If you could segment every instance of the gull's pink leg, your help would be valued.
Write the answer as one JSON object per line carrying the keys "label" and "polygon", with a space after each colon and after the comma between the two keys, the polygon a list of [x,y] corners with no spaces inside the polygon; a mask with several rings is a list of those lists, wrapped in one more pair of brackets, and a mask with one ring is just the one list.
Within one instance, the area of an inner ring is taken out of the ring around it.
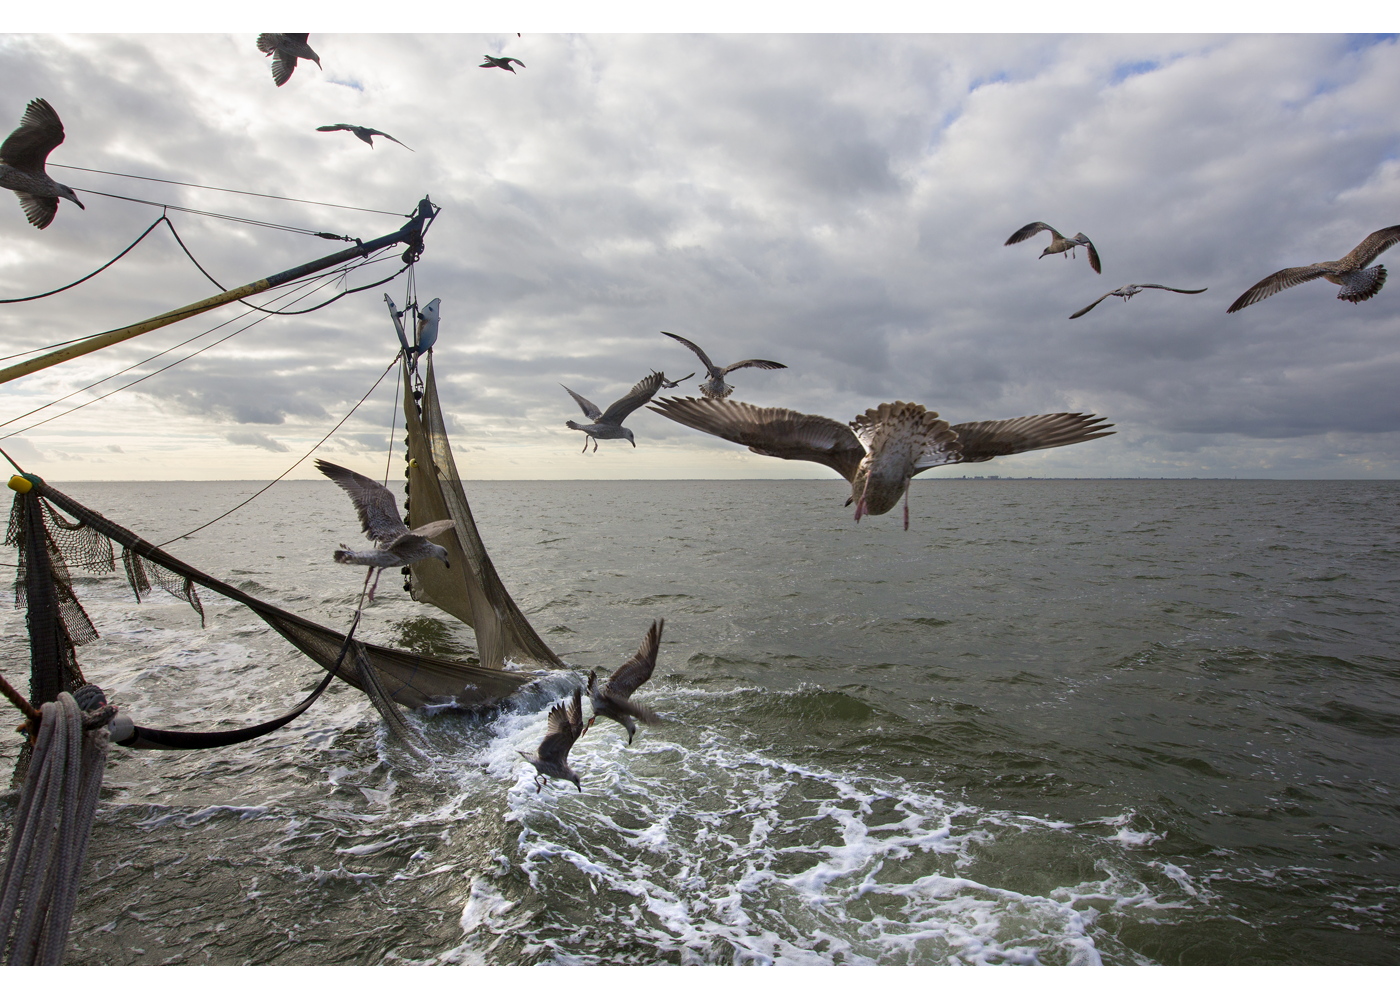
{"label": "gull's pink leg", "polygon": [[[379,578],[382,573],[383,567],[378,567],[373,584],[370,588],[366,603],[372,602]],[[370,572],[375,572],[376,568],[371,566]],[[369,578],[369,574],[367,572],[367,582]]]}
{"label": "gull's pink leg", "polygon": [[910,486],[912,485],[912,478],[906,485],[903,510],[903,527],[906,532],[909,527],[909,516],[908,499]]}
{"label": "gull's pink leg", "polygon": [[584,449],[583,447],[582,454],[587,452],[589,440],[587,434],[585,437]]}
{"label": "gull's pink leg", "polygon": [[861,519],[868,511],[868,506],[866,502],[866,494],[868,491],[869,480],[867,479],[866,483],[856,507],[854,518],[858,524]]}

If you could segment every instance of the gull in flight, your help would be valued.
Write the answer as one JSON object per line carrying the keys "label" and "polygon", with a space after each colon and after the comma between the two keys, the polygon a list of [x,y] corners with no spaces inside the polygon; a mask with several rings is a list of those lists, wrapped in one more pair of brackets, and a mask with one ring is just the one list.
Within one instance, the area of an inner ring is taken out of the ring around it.
{"label": "gull in flight", "polygon": [[452,520],[439,520],[409,530],[398,513],[395,498],[389,490],[376,481],[346,468],[318,459],[315,464],[321,472],[347,492],[359,517],[362,530],[377,547],[364,551],[353,551],[343,544],[332,554],[335,562],[368,566],[366,584],[377,569],[368,597],[371,602],[383,568],[408,565],[429,558],[439,559],[450,568],[447,549],[428,540],[455,527]]}
{"label": "gull in flight", "polygon": [[1193,295],[1201,293],[1209,289],[1186,290],[1153,283],[1146,283],[1142,284],[1130,284],[1111,291],[1102,296],[1089,305],[1072,314],[1069,318],[1077,318],[1086,314],[1107,298],[1111,296],[1119,296],[1126,302],[1144,289],[1152,288]]}
{"label": "gull in flight", "polygon": [[521,751],[516,751],[536,768],[535,782],[537,793],[542,789],[541,780],[546,786],[550,777],[573,782],[581,793],[580,777],[567,763],[568,753],[584,730],[581,702],[582,688],[576,688],[571,702],[566,711],[566,702],[561,702],[551,707],[548,715],[546,732],[534,756]]}
{"label": "gull in flight", "polygon": [[1086,246],[1090,265],[1096,273],[1101,273],[1100,259],[1090,239],[1081,232],[1072,238],[1067,238],[1050,226],[1042,222],[1033,222],[1019,229],[1008,238],[1004,245],[1011,245],[1025,240],[1039,232],[1048,231],[1053,237],[1051,244],[1043,251],[1040,257],[1056,253],[1069,253],[1079,246]]}
{"label": "gull in flight", "polygon": [[296,67],[298,59],[305,59],[315,62],[322,69],[318,54],[307,45],[309,33],[262,33],[257,38],[256,43],[258,50],[273,58],[271,69],[276,86],[281,87],[289,80]]}
{"label": "gull in flight", "polygon": [[779,408],[759,408],[746,403],[673,397],[659,400],[650,409],[688,426],[747,446],[755,453],[786,459],[813,461],[834,469],[852,484],[847,504],[856,503],[855,519],[889,512],[904,495],[904,530],[909,530],[908,493],[912,478],[925,470],[944,465],[987,461],[996,457],[1079,443],[1114,433],[1095,414],[1059,413],[952,425],[920,404],[899,402],[879,404],[845,425],[828,417]]}
{"label": "gull in flight", "polygon": [[488,54],[484,56],[485,62],[481,64],[479,68],[498,68],[515,73],[514,69],[511,65],[512,62],[526,69],[524,62],[514,57],[494,57]]}
{"label": "gull in flight", "polygon": [[1384,266],[1366,267],[1379,255],[1400,241],[1400,224],[1373,232],[1349,253],[1338,260],[1321,262],[1306,266],[1283,269],[1263,279],[1246,291],[1227,309],[1227,313],[1234,313],[1279,291],[1321,277],[1342,287],[1336,298],[1356,303],[1366,301],[1380,291],[1388,275]]}
{"label": "gull in flight", "polygon": [[684,377],[673,381],[667,380],[663,373],[657,373],[662,375],[661,388],[670,389],[677,388],[683,382],[693,377],[695,373],[693,372]]}
{"label": "gull in flight", "polygon": [[708,356],[696,344],[681,336],[661,331],[665,335],[685,345],[695,353],[707,370],[710,379],[699,384],[700,393],[707,398],[723,399],[732,394],[734,388],[725,382],[724,376],[735,370],[750,367],[768,370],[785,369],[786,365],[774,361],[751,359],[737,362],[721,369],[712,363]]}
{"label": "gull in flight", "polygon": [[654,372],[633,386],[627,395],[616,401],[604,412],[591,402],[567,387],[562,385],[578,404],[591,423],[579,424],[572,420],[565,421],[569,429],[582,431],[586,434],[584,451],[587,451],[589,438],[593,439],[593,449],[595,453],[600,439],[627,439],[636,447],[633,432],[622,426],[622,421],[633,411],[651,399],[664,380],[662,373]]}
{"label": "gull in flight", "polygon": [[361,140],[373,147],[373,136],[381,136],[397,143],[407,149],[414,151],[410,147],[388,134],[376,129],[364,126],[339,123],[334,125],[320,126],[315,130],[319,132],[349,131]]}
{"label": "gull in flight", "polygon": [[593,715],[584,731],[591,726],[598,716],[609,718],[624,726],[628,733],[628,745],[632,742],[636,729],[636,720],[650,724],[662,721],[655,712],[630,700],[632,694],[652,676],[655,667],[664,620],[660,619],[653,622],[636,654],[619,668],[600,686],[597,680],[597,670],[589,671],[588,689]]}
{"label": "gull in flight", "polygon": [[51,179],[46,172],[46,160],[51,151],[64,141],[65,133],[58,115],[45,99],[39,98],[29,102],[19,125],[0,146],[0,185],[15,191],[28,221],[42,230],[54,220],[60,198],[66,198],[85,210],[72,188]]}

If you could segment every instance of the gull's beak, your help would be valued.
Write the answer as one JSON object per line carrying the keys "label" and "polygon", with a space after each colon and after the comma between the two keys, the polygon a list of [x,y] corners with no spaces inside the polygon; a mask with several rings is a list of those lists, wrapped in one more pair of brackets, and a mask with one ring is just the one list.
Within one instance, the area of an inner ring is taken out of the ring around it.
{"label": "gull's beak", "polygon": [[845,502],[843,506],[850,506],[854,501],[854,496],[850,496]]}

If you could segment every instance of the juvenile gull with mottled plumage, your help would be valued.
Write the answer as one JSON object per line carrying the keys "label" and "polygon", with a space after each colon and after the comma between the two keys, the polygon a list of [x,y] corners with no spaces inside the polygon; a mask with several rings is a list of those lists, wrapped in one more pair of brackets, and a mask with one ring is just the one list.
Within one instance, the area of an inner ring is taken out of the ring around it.
{"label": "juvenile gull with mottled plumage", "polygon": [[568,753],[584,730],[581,702],[582,688],[576,688],[567,710],[565,701],[551,707],[547,719],[546,733],[534,755],[527,754],[523,751],[516,751],[536,769],[535,783],[537,792],[541,790],[541,780],[546,785],[550,777],[573,782],[581,793],[580,776],[567,763]]}
{"label": "juvenile gull with mottled plumage", "polygon": [[1117,296],[1123,298],[1125,302],[1130,300],[1133,296],[1145,289],[1160,289],[1190,295],[1199,294],[1209,290],[1205,288],[1194,290],[1186,290],[1153,283],[1145,283],[1143,284],[1130,284],[1106,293],[1087,306],[1072,314],[1069,318],[1078,318],[1086,314],[1110,296]]}
{"label": "juvenile gull with mottled plumage", "polygon": [[636,729],[636,720],[654,725],[662,720],[655,712],[630,700],[635,691],[652,676],[656,663],[664,618],[653,622],[636,654],[619,668],[600,686],[597,679],[597,670],[591,670],[588,677],[589,696],[594,715],[588,722],[589,728],[599,715],[611,719],[622,725],[628,731],[628,744],[632,742]]}
{"label": "juvenile gull with mottled plumage", "polygon": [[64,141],[65,133],[58,115],[45,99],[39,98],[29,102],[20,124],[0,146],[0,185],[16,192],[28,220],[39,229],[44,229],[52,222],[57,212],[59,198],[65,198],[84,208],[73,189],[50,178],[46,171],[46,160],[51,151]]}
{"label": "juvenile gull with mottled plumage", "polygon": [[398,513],[396,500],[390,491],[375,480],[319,458],[315,464],[319,471],[337,483],[349,496],[359,517],[362,529],[368,538],[376,543],[374,550],[354,551],[343,545],[332,554],[335,562],[368,566],[366,581],[378,569],[367,599],[372,601],[378,578],[384,568],[407,565],[428,558],[438,558],[450,567],[447,549],[428,540],[455,527],[452,520],[439,520],[409,530]]}
{"label": "juvenile gull with mottled plumage", "polygon": [[1090,239],[1081,232],[1072,238],[1067,238],[1050,226],[1042,222],[1033,222],[1019,229],[1008,238],[1004,245],[1011,245],[1025,240],[1039,232],[1048,231],[1052,236],[1052,243],[1044,249],[1040,257],[1057,253],[1069,253],[1079,246],[1086,246],[1090,265],[1096,273],[1101,273],[1100,258]]}
{"label": "juvenile gull with mottled plumage", "polygon": [[847,504],[856,503],[855,519],[887,512],[904,496],[904,529],[909,529],[908,492],[912,478],[925,470],[944,465],[987,461],[995,457],[1079,443],[1111,434],[1102,418],[1083,413],[1058,413],[952,425],[918,403],[883,403],[845,424],[826,417],[779,408],[759,408],[743,402],[674,397],[661,399],[648,408],[687,426],[748,446],[754,453],[787,459],[813,461],[834,469],[850,482],[852,489]]}
{"label": "juvenile gull with mottled plumage", "polygon": [[701,361],[710,376],[708,380],[699,384],[699,390],[705,398],[722,399],[733,393],[733,388],[725,382],[724,376],[733,371],[749,367],[770,370],[787,368],[784,364],[768,360],[750,359],[734,363],[723,368],[716,366],[701,348],[686,338],[674,334],[661,331],[665,335],[681,343],[691,349]]}
{"label": "juvenile gull with mottled plumage", "polygon": [[1342,287],[1336,298],[1355,303],[1366,301],[1380,291],[1388,275],[1384,266],[1366,267],[1379,255],[1400,241],[1400,224],[1373,232],[1349,253],[1339,260],[1321,262],[1306,266],[1283,269],[1261,280],[1245,292],[1227,309],[1227,313],[1234,313],[1279,291],[1321,277]]}

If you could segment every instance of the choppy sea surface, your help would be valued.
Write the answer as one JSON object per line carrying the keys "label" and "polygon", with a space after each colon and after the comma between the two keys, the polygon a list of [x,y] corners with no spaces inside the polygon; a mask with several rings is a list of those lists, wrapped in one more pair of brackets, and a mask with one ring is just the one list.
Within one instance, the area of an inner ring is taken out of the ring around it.
{"label": "choppy sea surface", "polygon": [[[503,580],[549,644],[579,670],[543,675],[498,712],[409,716],[433,751],[425,765],[397,746],[363,695],[340,683],[287,729],[227,750],[183,753],[112,749],[67,959],[70,964],[348,963],[1396,963],[1400,943],[1400,482],[973,480],[915,480],[907,534],[897,513],[853,523],[840,481],[467,483],[468,497]],[[319,670],[241,606],[205,592],[208,625],[162,592],[136,604],[120,577],[78,577],[77,592],[103,637],[78,651],[85,674],[147,727],[203,729],[251,724],[286,710],[317,682]],[[342,629],[350,621],[363,575],[328,559],[336,543],[358,540],[352,509],[331,482],[287,482],[170,551],[266,600]],[[608,672],[632,655],[654,616],[667,619],[656,676],[639,694],[668,720],[636,736],[601,718],[570,755],[584,783],[537,790],[519,751],[538,744],[548,708],[596,666]],[[62,483],[58,487],[158,544],[231,507],[260,483]],[[472,631],[404,594],[390,570],[359,634],[375,642],[470,656]],[[4,674],[26,682],[29,662],[22,613],[6,605]],[[9,776],[18,744],[0,740],[0,773]]]}

